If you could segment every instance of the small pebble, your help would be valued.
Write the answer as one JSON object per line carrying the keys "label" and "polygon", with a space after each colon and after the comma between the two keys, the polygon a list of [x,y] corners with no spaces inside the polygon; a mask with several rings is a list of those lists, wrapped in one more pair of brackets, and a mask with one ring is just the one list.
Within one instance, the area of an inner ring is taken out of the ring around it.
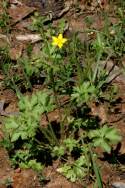
{"label": "small pebble", "polygon": [[120,182],[116,182],[112,184],[112,188],[125,188],[125,183]]}
{"label": "small pebble", "polygon": [[17,173],[20,173],[22,171],[20,170],[22,169],[19,168],[15,169],[16,174]]}

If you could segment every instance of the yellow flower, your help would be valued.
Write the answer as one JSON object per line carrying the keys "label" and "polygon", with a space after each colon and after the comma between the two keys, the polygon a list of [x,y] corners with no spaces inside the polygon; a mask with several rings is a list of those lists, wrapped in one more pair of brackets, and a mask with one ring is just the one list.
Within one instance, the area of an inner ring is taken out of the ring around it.
{"label": "yellow flower", "polygon": [[59,34],[58,37],[53,36],[52,39],[53,39],[52,44],[52,45],[57,46],[60,48],[62,48],[65,42],[67,42],[67,39],[65,37],[64,39],[62,34]]}

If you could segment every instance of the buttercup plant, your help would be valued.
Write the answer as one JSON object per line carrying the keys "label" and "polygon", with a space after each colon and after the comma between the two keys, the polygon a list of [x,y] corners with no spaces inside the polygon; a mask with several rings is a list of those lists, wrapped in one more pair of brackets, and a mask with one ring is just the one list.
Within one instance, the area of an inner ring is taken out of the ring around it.
{"label": "buttercup plant", "polygon": [[[22,71],[22,77],[15,82],[14,78],[10,80],[17,92],[17,83],[24,84],[24,79],[27,84],[27,89],[30,88],[34,88],[33,81],[43,78],[42,89],[41,91],[33,93],[31,96],[27,95],[25,96],[21,93],[18,104],[19,112],[16,117],[13,115],[5,119],[5,123],[3,129],[5,136],[3,140],[3,144],[7,149],[15,167],[28,168],[33,168],[34,170],[41,171],[44,165],[48,165],[50,161],[59,160],[60,164],[57,171],[62,174],[68,179],[73,182],[79,181],[83,182],[86,177],[90,178],[92,173],[94,181],[93,170],[98,182],[99,188],[102,188],[102,183],[96,161],[98,157],[98,153],[96,153],[96,148],[101,147],[104,152],[110,153],[112,150],[112,145],[121,141],[121,137],[116,129],[107,124],[101,124],[96,117],[91,115],[91,103],[100,102],[100,98],[105,94],[105,87],[108,86],[108,82],[111,71],[110,69],[108,73],[105,69],[106,63],[102,69],[101,65],[101,60],[108,56],[107,43],[105,43],[105,38],[104,34],[97,31],[95,41],[92,41],[88,49],[86,49],[78,37],[78,33],[72,34],[71,39],[64,37],[63,29],[61,27],[61,31],[57,28],[54,30],[50,25],[47,32],[43,25],[44,21],[39,15],[35,15],[31,29],[40,33],[42,40],[39,52],[35,57],[32,52],[33,46],[27,50],[27,57],[21,57],[17,62],[17,68]],[[57,121],[53,120],[53,116],[51,112],[57,113]],[[49,161],[45,162],[45,158],[49,155]],[[13,68],[13,63],[10,64]],[[59,128],[56,130],[56,125]]]}

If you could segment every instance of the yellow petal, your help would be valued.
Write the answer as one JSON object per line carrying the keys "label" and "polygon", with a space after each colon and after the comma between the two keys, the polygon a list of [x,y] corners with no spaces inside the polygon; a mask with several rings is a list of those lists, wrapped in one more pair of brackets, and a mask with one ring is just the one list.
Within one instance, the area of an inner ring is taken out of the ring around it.
{"label": "yellow petal", "polygon": [[54,46],[58,45],[54,42],[52,42],[52,45]]}
{"label": "yellow petal", "polygon": [[52,45],[57,45],[58,44],[58,40],[56,36],[55,38],[53,35],[52,40],[53,38]]}
{"label": "yellow petal", "polygon": [[53,41],[57,41],[58,40],[57,37],[52,37]]}
{"label": "yellow petal", "polygon": [[59,40],[62,40],[63,39],[63,35],[61,34],[59,34],[58,37]]}
{"label": "yellow petal", "polygon": [[53,40],[57,40],[57,37],[53,36],[52,37]]}
{"label": "yellow petal", "polygon": [[62,48],[63,44],[64,43],[59,42],[58,45],[59,48]]}
{"label": "yellow petal", "polygon": [[63,45],[66,41],[67,43],[67,39],[65,38],[63,38],[62,41]]}

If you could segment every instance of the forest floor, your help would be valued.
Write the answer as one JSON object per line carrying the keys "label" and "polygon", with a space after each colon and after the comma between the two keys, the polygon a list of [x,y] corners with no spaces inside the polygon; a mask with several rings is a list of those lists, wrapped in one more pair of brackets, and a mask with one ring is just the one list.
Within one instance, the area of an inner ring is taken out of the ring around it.
{"label": "forest floor", "polygon": [[[105,122],[118,129],[119,132],[122,137],[122,141],[115,147],[113,149],[112,153],[103,152],[101,148],[96,148],[99,157],[98,157],[97,161],[100,167],[101,174],[103,185],[103,187],[110,188],[113,183],[123,183],[125,188],[125,110],[125,78],[124,74],[121,74],[113,80],[112,84],[116,86],[118,91],[115,102],[111,105],[106,101],[98,104],[94,102],[90,104],[91,111],[91,115],[98,117],[103,124]],[[65,19],[66,23],[64,30],[65,36],[66,38],[70,38],[74,33],[78,32],[78,37],[82,43],[95,40],[96,36],[95,31],[103,32],[107,17],[108,17],[110,26],[119,24],[119,18],[116,13],[117,6],[121,7],[113,2],[106,0],[94,1],[80,0],[76,1],[70,0],[65,1],[65,6],[61,11],[60,17],[54,18],[50,16],[45,25],[46,26],[51,23],[53,27],[58,27],[60,20]],[[32,31],[28,27],[32,21],[32,17],[37,8],[35,7],[26,5],[25,1],[9,0],[9,6],[5,7],[3,6],[4,2],[1,1],[0,10],[1,15],[6,12],[7,13],[4,24],[1,20],[0,39],[0,49],[9,46],[9,57],[15,66],[18,60],[23,56],[25,56],[29,44],[32,44],[32,53],[39,54],[40,50],[40,38],[39,33]],[[14,168],[11,164],[7,150],[3,146],[0,149],[0,188],[8,187],[19,188],[35,188],[39,187],[52,188],[84,188],[82,187],[93,188],[93,181],[87,177],[82,181],[72,182],[56,171],[60,163],[59,159],[55,160],[52,164],[45,167],[41,175],[30,169]],[[2,129],[4,125],[3,120],[7,117],[12,114],[19,111],[18,104],[19,99],[17,94],[6,79],[6,78],[1,65],[0,70],[0,128],[1,126],[0,139],[2,140],[4,136]],[[32,86],[32,91],[25,89],[22,93],[29,96],[34,92],[42,90],[45,84],[35,82]],[[125,61],[124,52],[121,52],[120,58],[114,57],[108,59],[108,64],[110,68],[115,62],[119,62],[124,66]],[[60,119],[58,109],[56,109],[48,114],[49,120],[51,122],[55,122],[59,123]],[[40,124],[46,126],[47,122],[46,118],[42,116]],[[62,100],[61,98],[63,104],[69,99],[67,95],[63,95]],[[113,75],[121,69],[118,63],[114,70]],[[15,72],[10,72],[8,79],[12,77],[17,71],[15,67]],[[85,32],[87,29],[92,31],[89,34]],[[61,109],[64,114],[65,105]],[[1,63],[3,60],[2,56],[0,53]],[[111,34],[114,35],[113,30],[110,30]],[[9,25],[7,20],[9,16]],[[40,4],[39,7],[38,11],[40,11]],[[43,179],[40,181],[41,176]],[[114,155],[114,161],[112,160]]]}

